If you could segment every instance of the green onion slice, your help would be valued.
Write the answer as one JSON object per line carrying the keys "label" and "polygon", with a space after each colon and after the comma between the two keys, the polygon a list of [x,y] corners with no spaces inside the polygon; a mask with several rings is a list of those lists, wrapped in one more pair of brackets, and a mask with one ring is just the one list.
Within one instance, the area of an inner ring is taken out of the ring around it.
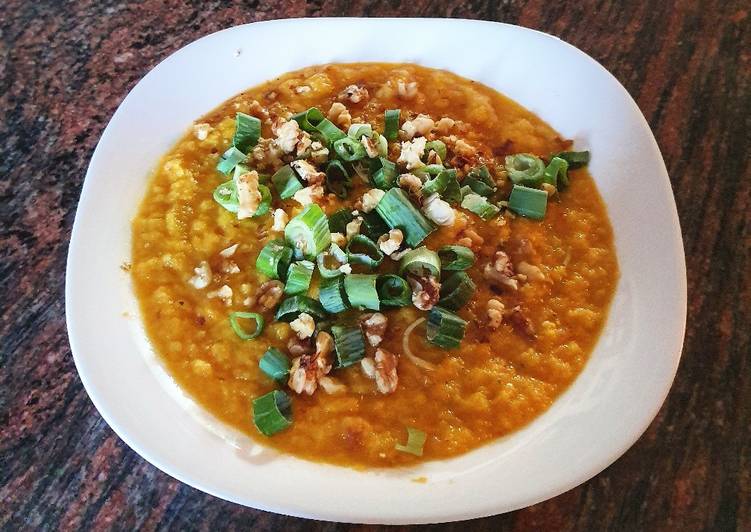
{"label": "green onion slice", "polygon": [[307,110],[292,116],[292,120],[297,121],[301,128],[305,131],[312,133],[317,131],[316,126],[318,126],[325,118],[322,112],[316,108],[311,108]]}
{"label": "green onion slice", "polygon": [[422,192],[425,197],[435,193],[442,194],[446,189],[451,180],[456,180],[456,170],[452,169],[446,169],[448,170],[443,170],[434,178],[430,179],[423,184]]}
{"label": "green onion slice", "polygon": [[309,204],[299,214],[290,220],[285,228],[285,240],[297,253],[309,260],[315,260],[317,256],[331,245],[331,236],[327,217],[319,205],[315,204]]}
{"label": "green onion slice", "polygon": [[483,196],[490,196],[497,188],[486,166],[482,164],[482,166],[472,169],[467,175],[463,181],[465,185],[470,187],[474,193]]}
{"label": "green onion slice", "polygon": [[524,153],[510,155],[505,158],[505,167],[510,180],[516,184],[527,185],[532,186],[539,185],[542,181],[545,168],[545,164],[542,159],[532,154]]}
{"label": "green onion slice", "polygon": [[448,182],[444,191],[441,195],[443,199],[453,205],[461,203],[462,197],[461,188],[455,174]]}
{"label": "green onion slice", "polygon": [[274,347],[269,347],[259,360],[259,367],[262,372],[272,379],[278,381],[284,381],[288,377],[290,368],[290,362],[286,355],[278,349]]}
{"label": "green onion slice", "polygon": [[386,137],[374,131],[373,136],[375,140],[378,154],[382,157],[387,157],[388,153],[388,142]]}
{"label": "green onion slice", "polygon": [[252,404],[253,410],[253,421],[258,431],[266,436],[271,436],[287,428],[292,424],[291,405],[291,401],[289,397],[285,392],[279,390],[275,390],[253,400]]}
{"label": "green onion slice", "polygon": [[475,214],[484,220],[489,220],[496,216],[501,210],[495,205],[491,203],[484,197],[478,194],[471,192],[464,196],[461,203],[461,207],[466,209]]}
{"label": "green onion slice", "polygon": [[376,286],[381,305],[393,307],[401,307],[409,305],[411,302],[412,291],[407,281],[401,277],[391,274],[381,275],[377,278]]}
{"label": "green onion slice", "polygon": [[316,127],[319,135],[325,143],[329,146],[341,139],[346,138],[346,134],[328,119],[324,118]]}
{"label": "green onion slice", "polygon": [[431,233],[437,229],[435,225],[426,218],[411,202],[404,191],[399,188],[389,189],[376,207],[376,210],[391,229],[399,228],[404,233],[407,246],[416,247]]}
{"label": "green onion slice", "polygon": [[234,146],[232,146],[223,153],[216,167],[218,171],[227,176],[234,168],[238,164],[246,160],[246,155]]}
{"label": "green onion slice", "polygon": [[303,260],[291,264],[288,269],[286,283],[284,289],[284,293],[288,295],[306,294],[309,288],[315,266],[313,262]]}
{"label": "green onion slice", "polygon": [[433,276],[438,280],[440,277],[441,261],[437,253],[423,246],[406,253],[401,259],[399,267],[399,275],[412,274],[421,277],[429,275]]}
{"label": "green onion slice", "polygon": [[258,255],[256,262],[256,269],[264,275],[273,279],[283,279],[286,274],[293,255],[293,250],[289,247],[280,239],[276,239],[267,243]]}
{"label": "green onion slice", "polygon": [[[344,262],[340,261],[332,249],[336,245],[337,250],[341,251],[335,243],[332,243],[330,250],[319,254],[316,260],[321,277],[326,278],[335,278],[340,276],[344,273],[339,268]],[[346,255],[344,254],[344,258],[346,262]]]}
{"label": "green onion slice", "polygon": [[569,184],[568,175],[568,163],[562,158],[555,156],[551,160],[545,170],[544,174],[543,181],[557,188],[566,186]]}
{"label": "green onion slice", "polygon": [[293,197],[295,193],[303,188],[303,186],[295,172],[290,165],[285,165],[275,172],[271,178],[271,180],[275,188],[281,199],[285,200]]}
{"label": "green onion slice", "polygon": [[350,308],[350,305],[346,295],[343,278],[338,277],[334,278],[323,278],[319,287],[319,299],[321,304],[326,311],[333,314],[342,312]]}
{"label": "green onion slice", "polygon": [[351,274],[344,277],[344,285],[346,294],[351,306],[365,308],[375,310],[380,310],[380,302],[376,284],[378,276],[374,274]]}
{"label": "green onion slice", "polygon": [[407,427],[407,441],[406,445],[398,444],[395,445],[395,449],[399,451],[419,456],[423,456],[423,448],[427,438],[426,433],[418,429],[411,427]]}
{"label": "green onion slice", "polygon": [[427,318],[426,337],[428,341],[440,347],[447,348],[457,348],[464,336],[467,322],[454,313],[439,306],[434,306],[430,311]]}
{"label": "green onion slice", "polygon": [[326,170],[326,188],[331,192],[341,199],[347,199],[352,183],[349,174],[341,161],[333,160],[328,163]]}
{"label": "green onion slice", "polygon": [[272,195],[270,190],[267,186],[259,184],[258,189],[261,195],[261,201],[256,211],[252,216],[253,218],[263,216],[269,213],[272,201]]}
{"label": "green onion slice", "polygon": [[301,295],[296,295],[286,299],[282,302],[277,310],[275,317],[277,321],[291,322],[302,313],[306,313],[311,315],[317,320],[325,318],[327,314],[319,302],[309,297]]}
{"label": "green onion slice", "polygon": [[360,142],[355,140],[350,137],[345,137],[334,141],[333,147],[338,156],[343,160],[349,162],[360,160],[366,157],[367,153],[364,146]]}
{"label": "green onion slice", "polygon": [[590,151],[582,151],[580,152],[561,152],[555,155],[555,157],[558,157],[566,161],[569,169],[577,169],[582,167],[588,165],[590,158]]}
{"label": "green onion slice", "polygon": [[337,232],[342,234],[346,234],[346,225],[351,222],[354,218],[350,209],[340,209],[329,216],[329,226],[331,232]]}
{"label": "green onion slice", "polygon": [[450,310],[458,310],[468,303],[471,299],[477,287],[465,271],[459,271],[454,273],[450,276],[441,284],[439,305]]}
{"label": "green onion slice", "polygon": [[221,206],[228,211],[233,213],[237,213],[239,206],[237,191],[236,185],[234,179],[232,179],[221,184],[214,190],[213,195],[214,200]]}
{"label": "green onion slice", "polygon": [[442,161],[445,161],[447,154],[447,150],[446,146],[444,142],[440,140],[434,140],[426,143],[425,149],[425,153],[429,153],[431,150],[435,151]]}
{"label": "green onion slice", "polygon": [[441,262],[441,268],[444,270],[455,271],[466,270],[474,264],[475,260],[475,256],[472,250],[464,246],[454,245],[442,246],[437,252]]}
{"label": "green onion slice", "polygon": [[371,181],[376,188],[387,190],[393,187],[397,176],[397,169],[396,164],[384,157],[379,157],[371,160],[370,169]]}
{"label": "green onion slice", "polygon": [[366,236],[361,234],[356,234],[350,240],[346,248],[348,258],[350,263],[364,265],[371,269],[378,267],[383,262],[384,256],[379,247],[375,242]]}
{"label": "green onion slice", "polygon": [[233,139],[233,146],[244,153],[248,153],[249,149],[257,143],[261,134],[261,120],[253,116],[238,112],[236,115],[236,127]]}
{"label": "green onion slice", "polygon": [[388,141],[393,141],[397,140],[399,127],[400,117],[400,109],[394,110],[385,110],[385,116],[384,135]]}
{"label": "green onion slice", "polygon": [[[244,340],[248,340],[253,339],[259,336],[263,330],[265,322],[263,316],[257,313],[249,312],[233,312],[229,314],[230,326],[237,336]],[[237,321],[241,319],[249,319],[254,320],[255,324],[254,330],[247,332]]]}
{"label": "green onion slice", "polygon": [[331,327],[331,332],[333,337],[337,359],[337,367],[342,368],[350,366],[361,360],[365,355],[365,339],[360,327],[356,325],[348,325],[338,324]]}
{"label": "green onion slice", "polygon": [[356,140],[360,140],[364,136],[371,137],[373,133],[371,124],[367,123],[353,123],[349,128],[347,134],[350,137]]}
{"label": "green onion slice", "polygon": [[378,238],[384,234],[388,233],[389,228],[379,214],[374,210],[367,213],[360,213],[363,220],[360,228],[360,232],[375,242],[377,242]]}
{"label": "green onion slice", "polygon": [[522,216],[534,219],[543,219],[546,212],[548,196],[546,192],[541,190],[531,188],[518,185],[514,185],[508,201],[508,208],[518,214]]}

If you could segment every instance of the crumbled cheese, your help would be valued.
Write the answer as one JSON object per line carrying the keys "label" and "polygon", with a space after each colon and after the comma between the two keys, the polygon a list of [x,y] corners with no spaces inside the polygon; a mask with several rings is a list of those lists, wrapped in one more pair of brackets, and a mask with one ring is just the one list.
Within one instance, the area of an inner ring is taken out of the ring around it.
{"label": "crumbled cheese", "polygon": [[431,220],[437,224],[443,226],[450,226],[454,224],[456,215],[454,209],[444,200],[437,194],[432,194],[424,202],[422,210],[425,215]]}
{"label": "crumbled cheese", "polygon": [[315,330],[315,322],[312,316],[306,313],[301,313],[297,318],[290,322],[290,326],[300,339],[310,338]]}
{"label": "crumbled cheese", "polygon": [[235,244],[226,248],[219,252],[220,255],[225,258],[229,258],[233,256],[238,248],[240,244]]}
{"label": "crumbled cheese", "polygon": [[276,209],[273,213],[273,220],[272,231],[279,232],[283,232],[289,220],[287,213],[282,209]]}
{"label": "crumbled cheese", "polygon": [[318,379],[318,383],[321,388],[328,394],[337,394],[346,391],[346,386],[337,380],[331,377],[327,376],[323,376]]}
{"label": "crumbled cheese", "polygon": [[528,280],[537,281],[545,280],[545,275],[538,266],[532,265],[524,261],[520,261],[516,266],[516,271],[520,274],[524,275]]}
{"label": "crumbled cheese", "polygon": [[447,117],[443,117],[435,124],[435,128],[437,132],[443,135],[448,134],[451,128],[455,125],[455,121],[452,119]]}
{"label": "crumbled cheese", "polygon": [[195,137],[200,141],[205,140],[212,129],[209,123],[200,123],[198,124],[194,124],[193,129]]}
{"label": "crumbled cheese", "polygon": [[331,242],[334,243],[341,248],[345,247],[347,243],[347,240],[344,234],[337,232],[333,232],[335,233],[331,233]]}
{"label": "crumbled cheese", "polygon": [[233,261],[225,261],[222,266],[222,270],[224,273],[231,274],[239,273],[241,271],[238,265]]}
{"label": "crumbled cheese", "polygon": [[401,230],[397,229],[391,229],[388,234],[381,235],[378,240],[378,244],[381,251],[386,255],[390,256],[398,250],[403,241],[403,234]]}
{"label": "crumbled cheese", "polygon": [[324,146],[321,142],[317,141],[312,141],[310,148],[311,150],[310,157],[312,161],[319,164],[327,161],[329,154],[329,149]]}
{"label": "crumbled cheese", "polygon": [[261,194],[258,187],[259,183],[259,177],[257,172],[254,170],[240,175],[235,175],[234,179],[237,190],[238,204],[237,218],[241,220],[252,217],[259,208],[262,198]]}
{"label": "crumbled cheese", "polygon": [[312,90],[310,86],[304,85],[295,88],[295,93],[299,94],[303,94],[311,91]]}
{"label": "crumbled cheese", "polygon": [[331,121],[345,128],[349,128],[351,124],[351,116],[348,110],[342,103],[338,102],[334,102],[331,107],[326,117]]}
{"label": "crumbled cheese", "polygon": [[337,99],[342,101],[347,100],[351,102],[356,104],[364,100],[367,100],[369,96],[368,90],[366,88],[357,86],[353,84],[346,87],[337,97]]}
{"label": "crumbled cheese", "polygon": [[340,266],[339,266],[338,270],[345,274],[351,274],[352,272],[352,268],[350,264],[346,263]]}
{"label": "crumbled cheese", "polygon": [[228,306],[232,304],[233,289],[227,285],[223,285],[217,290],[206,293],[208,298],[219,298]]}
{"label": "crumbled cheese", "polygon": [[305,206],[316,203],[323,198],[324,191],[322,185],[317,184],[299,190],[293,195],[293,199],[302,205]]}
{"label": "crumbled cheese", "polygon": [[420,196],[423,184],[421,179],[413,174],[407,173],[399,176],[397,181],[400,187],[405,189],[412,194],[416,196]]}
{"label": "crumbled cheese", "polygon": [[360,231],[361,226],[363,222],[363,218],[358,216],[351,221],[347,224],[345,229],[346,233],[347,240],[351,240],[353,236],[357,235]]}
{"label": "crumbled cheese", "polygon": [[367,213],[372,211],[378,204],[385,194],[384,190],[378,189],[371,189],[364,193],[361,199],[362,208],[363,212]]}
{"label": "crumbled cheese", "polygon": [[292,153],[295,149],[299,138],[302,132],[301,131],[298,123],[294,120],[288,120],[277,126],[275,131],[276,135],[275,144],[285,153]]}
{"label": "crumbled cheese", "polygon": [[476,153],[476,149],[465,141],[460,139],[455,142],[453,149],[455,153],[460,156],[469,157],[473,157]]}
{"label": "crumbled cheese", "polygon": [[404,163],[409,170],[425,166],[421,159],[425,151],[426,137],[418,137],[410,141],[401,142],[401,152],[397,162],[400,163]]}
{"label": "crumbled cheese", "polygon": [[416,135],[424,136],[429,134],[435,126],[435,122],[428,116],[420,113],[416,118],[404,122],[401,127],[402,135],[407,140],[411,139]]}
{"label": "crumbled cheese", "polygon": [[300,177],[304,181],[312,185],[321,184],[325,178],[325,173],[319,171],[311,164],[304,160],[296,160],[290,163],[290,165]]}
{"label": "crumbled cheese", "polygon": [[194,269],[195,275],[188,281],[192,286],[197,289],[201,289],[205,288],[210,284],[212,277],[212,271],[207,261],[201,261],[198,266]]}
{"label": "crumbled cheese", "polygon": [[415,98],[417,94],[417,82],[412,82],[406,83],[400,79],[397,83],[397,93],[400,98],[407,100],[411,100]]}

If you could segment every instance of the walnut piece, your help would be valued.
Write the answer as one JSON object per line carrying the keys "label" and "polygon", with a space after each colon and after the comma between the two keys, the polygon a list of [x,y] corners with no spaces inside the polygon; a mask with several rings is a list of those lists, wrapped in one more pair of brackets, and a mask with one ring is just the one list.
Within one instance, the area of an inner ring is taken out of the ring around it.
{"label": "walnut piece", "polygon": [[360,325],[366,338],[371,346],[376,347],[382,342],[387,328],[388,320],[386,316],[379,312],[363,314],[360,319]]}
{"label": "walnut piece", "polygon": [[506,287],[516,290],[518,289],[518,281],[514,278],[515,274],[511,261],[507,253],[503,251],[496,251],[493,262],[486,264],[483,270],[483,275],[485,279],[495,286]]}
{"label": "walnut piece", "polygon": [[412,301],[415,307],[421,310],[430,310],[435,306],[440,298],[439,289],[440,291],[440,285],[434,276],[430,275],[424,276],[408,275],[407,279],[412,289]]}
{"label": "walnut piece", "polygon": [[256,293],[256,301],[261,308],[265,310],[270,310],[278,305],[283,295],[283,290],[284,286],[282,282],[278,280],[272,280],[262,283]]}

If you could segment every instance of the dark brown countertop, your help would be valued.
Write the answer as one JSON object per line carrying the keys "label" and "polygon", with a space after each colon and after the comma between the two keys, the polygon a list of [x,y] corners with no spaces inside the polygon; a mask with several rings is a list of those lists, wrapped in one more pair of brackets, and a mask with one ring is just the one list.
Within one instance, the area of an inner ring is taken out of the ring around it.
{"label": "dark brown countertop", "polygon": [[121,442],[94,409],[76,373],[66,335],[63,292],[67,244],[86,167],[104,126],[128,91],[152,67],[175,50],[205,34],[244,22],[294,16],[445,16],[497,20],[535,28],[557,35],[587,52],[611,71],[633,95],[654,131],[668,167],[681,220],[688,267],[689,315],[683,358],[669,398],[644,436],[617,462],[590,481],[552,500],[507,515],[435,527],[455,530],[751,530],[751,288],[750,233],[751,30],[750,5],[742,0],[610,1],[427,1],[327,1],[169,2],[149,0],[139,3],[100,1],[63,2],[10,0],[0,3],[0,287],[0,529],[191,529],[330,530],[350,527],[295,519],[244,508],[215,498],[180,483],[151,466]]}

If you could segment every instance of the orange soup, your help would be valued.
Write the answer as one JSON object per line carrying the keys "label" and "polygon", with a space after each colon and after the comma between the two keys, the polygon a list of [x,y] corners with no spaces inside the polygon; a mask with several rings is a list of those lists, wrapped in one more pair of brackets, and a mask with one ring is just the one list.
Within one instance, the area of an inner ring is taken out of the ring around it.
{"label": "orange soup", "polygon": [[133,222],[132,276],[147,334],[175,380],[213,415],[269,446],[308,459],[356,467],[385,467],[456,456],[517,430],[545,411],[582,371],[604,325],[619,273],[606,207],[585,167],[590,157],[532,113],[488,87],[447,72],[412,65],[367,63],[321,65],[290,73],[239,94],[199,120],[160,162]]}

